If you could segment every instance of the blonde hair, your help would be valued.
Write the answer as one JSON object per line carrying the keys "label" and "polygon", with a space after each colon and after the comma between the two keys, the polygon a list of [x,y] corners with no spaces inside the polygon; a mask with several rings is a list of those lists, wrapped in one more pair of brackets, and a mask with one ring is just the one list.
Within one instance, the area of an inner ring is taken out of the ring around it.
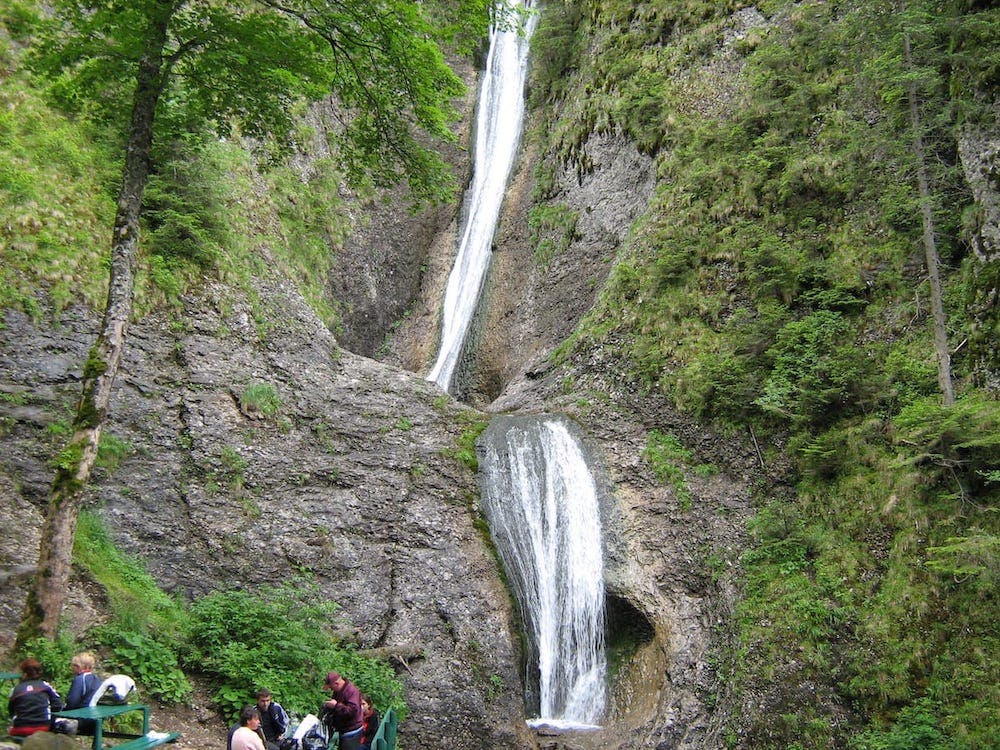
{"label": "blonde hair", "polygon": [[74,655],[71,660],[71,666],[76,666],[86,671],[92,671],[96,664],[96,658],[93,653],[86,651]]}

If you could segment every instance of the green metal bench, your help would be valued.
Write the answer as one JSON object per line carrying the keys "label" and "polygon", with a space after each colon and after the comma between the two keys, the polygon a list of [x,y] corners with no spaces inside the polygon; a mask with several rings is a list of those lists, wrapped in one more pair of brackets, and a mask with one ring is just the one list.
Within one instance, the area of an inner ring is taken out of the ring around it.
{"label": "green metal bench", "polygon": [[395,750],[398,724],[398,719],[394,711],[391,708],[386,710],[380,721],[379,727],[373,739],[371,746],[371,750]]}
{"label": "green metal bench", "polygon": [[144,750],[176,741],[180,737],[180,733],[174,732],[167,733],[151,732],[144,735],[115,746],[112,750]]}

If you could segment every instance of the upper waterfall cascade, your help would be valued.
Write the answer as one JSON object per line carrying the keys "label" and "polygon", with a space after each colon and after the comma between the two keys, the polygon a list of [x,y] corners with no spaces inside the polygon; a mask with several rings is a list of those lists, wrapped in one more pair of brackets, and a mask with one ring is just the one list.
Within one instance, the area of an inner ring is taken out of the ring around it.
{"label": "upper waterfall cascade", "polygon": [[483,459],[481,463],[484,508],[496,546],[520,606],[529,639],[529,666],[537,656],[539,719],[535,723],[594,725],[600,722],[606,702],[606,661],[604,635],[605,603],[602,538],[597,489],[583,451],[565,419],[549,415],[533,417],[495,417],[483,437]]}
{"label": "upper waterfall cascade", "polygon": [[[461,232],[458,253],[448,280],[443,304],[441,336],[437,359],[427,378],[448,391],[480,296],[489,265],[492,244],[506,187],[520,140],[524,110],[524,88],[526,79],[530,36],[538,17],[534,12],[527,12],[522,29],[491,29],[488,57],[479,92],[475,132],[473,181],[466,194],[465,221]],[[528,1],[511,3],[530,11],[532,2]]]}

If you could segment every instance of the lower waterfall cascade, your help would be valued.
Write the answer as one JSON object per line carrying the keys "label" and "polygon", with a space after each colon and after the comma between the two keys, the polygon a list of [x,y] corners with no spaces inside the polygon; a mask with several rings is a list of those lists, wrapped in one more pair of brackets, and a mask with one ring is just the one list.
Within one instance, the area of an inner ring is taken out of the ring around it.
{"label": "lower waterfall cascade", "polygon": [[[496,549],[503,563],[520,608],[528,640],[528,683],[525,695],[537,697],[538,718],[528,723],[583,728],[599,725],[606,704],[605,603],[601,525],[597,489],[582,448],[568,419],[545,414],[540,416],[502,416],[494,418],[482,438],[481,478],[484,508]],[[537,667],[537,695],[531,677]]]}

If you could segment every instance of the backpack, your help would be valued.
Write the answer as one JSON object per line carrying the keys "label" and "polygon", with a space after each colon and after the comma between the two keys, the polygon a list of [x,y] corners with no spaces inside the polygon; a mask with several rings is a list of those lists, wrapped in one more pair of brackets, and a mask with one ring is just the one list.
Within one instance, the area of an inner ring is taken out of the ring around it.
{"label": "backpack", "polygon": [[107,677],[100,685],[91,697],[89,706],[104,705],[119,705],[128,703],[131,695],[137,689],[134,680],[126,675],[118,674]]}
{"label": "backpack", "polygon": [[300,723],[291,737],[282,740],[279,746],[279,750],[326,750],[328,746],[328,738],[325,727],[314,714],[308,714]]}

